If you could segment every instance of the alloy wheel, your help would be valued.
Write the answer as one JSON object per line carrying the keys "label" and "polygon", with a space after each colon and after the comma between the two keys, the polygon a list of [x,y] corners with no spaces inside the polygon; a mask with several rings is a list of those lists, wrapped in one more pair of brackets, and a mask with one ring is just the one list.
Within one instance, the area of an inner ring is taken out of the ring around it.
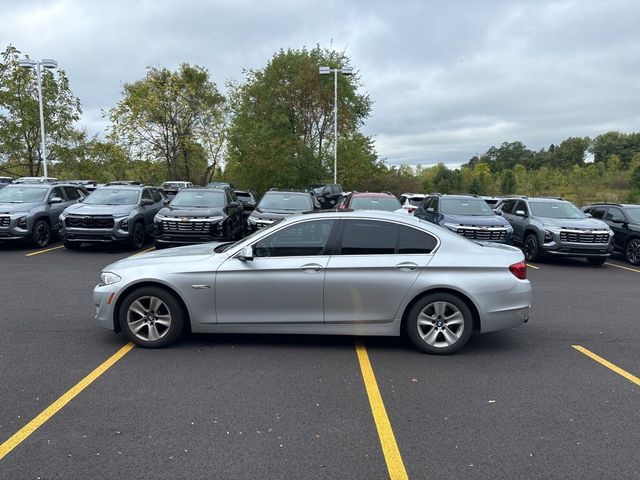
{"label": "alloy wheel", "polygon": [[49,244],[50,238],[50,230],[48,225],[44,222],[39,222],[35,228],[35,238],[37,246],[43,247]]}
{"label": "alloy wheel", "polygon": [[625,253],[627,259],[631,264],[636,265],[640,265],[640,239],[632,239],[628,244]]}
{"label": "alloy wheel", "polygon": [[456,306],[451,303],[444,301],[437,301],[427,305],[419,314],[417,322],[418,333],[424,342],[431,346],[438,348],[448,347],[458,342],[464,330],[464,316]]}
{"label": "alloy wheel", "polygon": [[153,296],[142,296],[133,301],[130,305],[127,311],[127,320],[128,326],[132,333],[139,339],[150,342],[156,341],[164,337],[168,332],[171,326],[172,316],[167,304],[163,302],[160,298]]}
{"label": "alloy wheel", "polygon": [[534,236],[530,234],[526,237],[524,247],[524,251],[525,257],[528,261],[532,261],[536,258],[537,254],[538,247],[537,242]]}

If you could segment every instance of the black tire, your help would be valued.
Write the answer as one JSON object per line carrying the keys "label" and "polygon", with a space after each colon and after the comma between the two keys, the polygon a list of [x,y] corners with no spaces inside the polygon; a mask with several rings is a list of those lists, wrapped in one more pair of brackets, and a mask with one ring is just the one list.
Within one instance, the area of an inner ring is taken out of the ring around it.
{"label": "black tire", "polygon": [[538,241],[537,237],[535,233],[528,233],[524,239],[523,248],[524,255],[526,260],[530,262],[534,262],[540,259],[541,255]]}
{"label": "black tire", "polygon": [[128,241],[129,247],[133,250],[139,250],[143,248],[145,240],[145,236],[144,225],[140,222],[135,222],[132,233]]}
{"label": "black tire", "polygon": [[49,223],[43,219],[36,221],[33,227],[31,238],[31,245],[37,248],[41,248],[45,247],[50,243],[51,239],[51,229]]}
{"label": "black tire", "polygon": [[608,257],[587,257],[587,260],[590,265],[602,265],[607,261]]}
{"label": "black tire", "polygon": [[640,238],[632,238],[627,244],[625,250],[625,256],[627,261],[633,265],[640,265]]}
{"label": "black tire", "polygon": [[[470,337],[473,329],[473,318],[471,310],[461,298],[453,294],[436,292],[425,296],[416,302],[408,313],[406,324],[406,332],[413,345],[424,352],[432,354],[450,354],[456,352],[466,344]],[[423,311],[428,312],[433,308],[434,325],[419,325],[418,321]],[[456,311],[462,316],[460,326],[454,325],[455,330],[446,325],[447,317],[452,318]],[[447,305],[440,317],[437,314],[433,305],[437,303],[443,303]],[[450,334],[459,338],[453,343],[446,342],[445,329]],[[431,344],[428,339],[430,335],[435,335]]]}
{"label": "black tire", "polygon": [[64,241],[63,243],[65,248],[71,250],[77,250],[81,248],[81,242],[76,242]]}
{"label": "black tire", "polygon": [[[137,289],[128,294],[123,300],[118,311],[118,319],[121,328],[130,341],[144,348],[162,348],[174,343],[183,333],[186,322],[186,315],[181,304],[172,293],[160,287],[146,286]],[[155,317],[147,317],[128,310],[136,301],[145,308],[147,312],[151,311],[151,298],[159,299],[162,304],[154,313]],[[168,327],[158,321],[168,314],[170,319]],[[152,340],[152,328],[160,337]],[[137,320],[143,320],[143,325],[139,324]],[[137,332],[133,332],[136,327],[140,327]]]}

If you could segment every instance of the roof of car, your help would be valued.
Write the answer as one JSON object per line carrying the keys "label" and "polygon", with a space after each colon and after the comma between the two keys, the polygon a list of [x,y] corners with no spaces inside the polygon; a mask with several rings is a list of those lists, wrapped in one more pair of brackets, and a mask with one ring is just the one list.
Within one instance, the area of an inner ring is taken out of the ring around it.
{"label": "roof of car", "polygon": [[112,189],[133,190],[138,190],[149,186],[145,185],[141,185],[121,184],[107,184],[97,188],[98,189]]}
{"label": "roof of car", "polygon": [[303,195],[311,195],[311,192],[288,190],[283,190],[271,189],[264,194],[272,194],[277,193],[282,194]]}
{"label": "roof of car", "polygon": [[602,202],[598,203],[595,203],[587,205],[583,208],[599,206],[617,206],[625,208],[630,208],[628,207],[635,208],[640,207],[640,204],[629,204],[615,203]]}

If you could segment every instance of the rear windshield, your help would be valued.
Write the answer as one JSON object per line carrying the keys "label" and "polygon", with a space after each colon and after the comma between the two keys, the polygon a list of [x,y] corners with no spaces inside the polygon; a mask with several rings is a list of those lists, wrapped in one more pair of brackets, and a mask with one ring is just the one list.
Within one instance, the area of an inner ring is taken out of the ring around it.
{"label": "rear windshield", "polygon": [[217,207],[221,208],[225,206],[225,198],[224,191],[220,190],[200,191],[194,191],[190,189],[186,189],[178,192],[171,204],[173,207],[194,207],[213,208]]}
{"label": "rear windshield", "polygon": [[403,208],[398,199],[386,195],[384,196],[358,196],[353,198],[351,203],[350,208],[354,210],[374,210],[393,211]]}
{"label": "rear windshield", "polygon": [[424,199],[424,197],[411,197],[407,199],[410,205],[418,207],[422,202]]}
{"label": "rear windshield", "polygon": [[35,203],[43,201],[48,190],[48,188],[8,186],[0,190],[0,203]]}
{"label": "rear windshield", "polygon": [[551,218],[578,219],[585,218],[584,213],[572,204],[568,202],[544,202],[528,201],[533,215],[535,216]]}
{"label": "rear windshield", "polygon": [[263,209],[299,211],[311,210],[313,207],[310,196],[307,194],[283,193],[279,192],[267,192],[260,202],[259,204],[259,208]]}
{"label": "rear windshield", "polygon": [[95,205],[133,205],[138,203],[139,195],[139,190],[112,188],[103,188],[95,190],[85,199],[83,203]]}
{"label": "rear windshield", "polygon": [[239,199],[247,201],[251,201],[251,196],[249,193],[239,192],[234,192],[236,193],[236,197]]}
{"label": "rear windshield", "polygon": [[442,214],[477,216],[491,216],[495,215],[491,208],[487,204],[484,200],[473,198],[441,198],[440,203],[440,210]]}

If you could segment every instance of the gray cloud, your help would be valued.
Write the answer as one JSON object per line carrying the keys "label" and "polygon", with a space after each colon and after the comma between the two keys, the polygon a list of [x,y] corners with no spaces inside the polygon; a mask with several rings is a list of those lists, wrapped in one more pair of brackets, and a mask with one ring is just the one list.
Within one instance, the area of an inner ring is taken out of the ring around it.
{"label": "gray cloud", "polygon": [[374,110],[364,129],[374,136],[379,153],[391,163],[461,163],[503,141],[521,140],[536,150],[571,136],[596,135],[610,129],[638,131],[640,112],[637,89],[640,84],[640,41],[635,24],[640,15],[640,4],[632,0],[592,1],[521,1],[393,2],[379,1],[327,2],[281,1],[119,1],[105,2],[72,0],[30,1],[3,1],[4,16],[0,17],[0,47],[11,43],[34,58],[51,57],[57,59],[70,78],[74,92],[82,99],[84,113],[81,125],[94,135],[107,127],[100,113],[117,103],[123,84],[142,77],[148,64],[174,68],[183,61],[205,66],[222,89],[227,79],[243,80],[242,69],[262,67],[279,48],[322,45],[344,50],[350,56],[374,102]]}

